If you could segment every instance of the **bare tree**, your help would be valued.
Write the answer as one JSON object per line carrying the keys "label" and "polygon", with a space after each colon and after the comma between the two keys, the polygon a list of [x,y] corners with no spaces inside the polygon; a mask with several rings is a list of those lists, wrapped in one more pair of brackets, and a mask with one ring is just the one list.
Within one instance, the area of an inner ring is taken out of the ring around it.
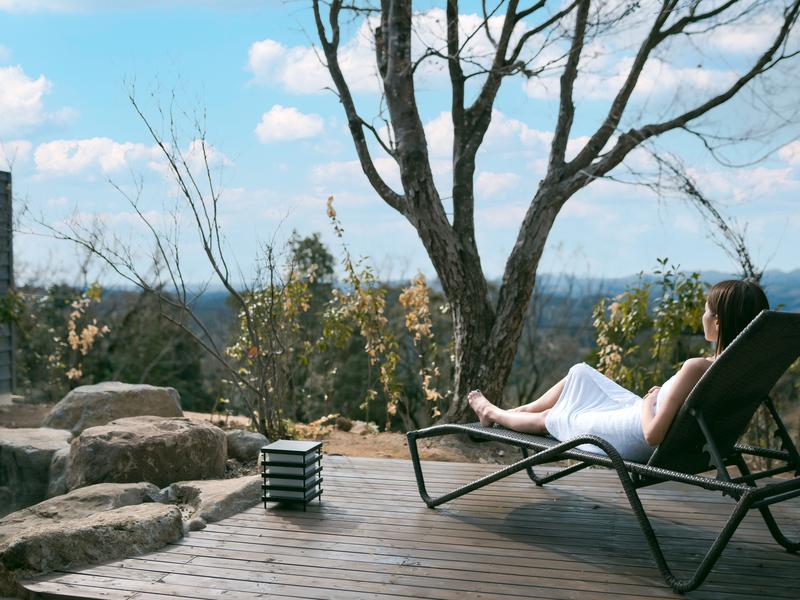
{"label": "bare tree", "polygon": [[[642,143],[674,130],[688,130],[697,120],[724,105],[756,79],[797,54],[787,46],[800,9],[800,0],[726,0],[719,2],[664,0],[657,3],[621,3],[572,0],[551,11],[547,0],[526,5],[518,0],[499,0],[495,6],[483,2],[485,22],[475,31],[466,30],[460,17],[458,0],[446,1],[446,38],[440,47],[429,47],[417,58],[412,53],[412,42],[415,38],[413,0],[380,0],[379,7],[368,3],[312,0],[316,27],[324,59],[348,121],[349,128],[363,172],[378,195],[414,226],[435,268],[452,309],[456,358],[453,400],[445,418],[458,421],[467,415],[466,390],[478,386],[491,397],[499,398],[510,373],[545,243],[558,212],[575,193],[608,174]],[[532,197],[506,265],[496,304],[491,301],[476,243],[474,217],[476,156],[489,127],[497,94],[506,78],[520,74],[533,79],[560,70],[559,106],[545,173]],[[672,108],[673,114],[648,120],[640,114],[639,121],[622,131],[622,120],[647,61],[668,52],[676,40],[712,35],[716,27],[744,22],[760,11],[783,8],[773,35],[759,56],[722,90],[685,109]],[[632,17],[644,32],[629,69],[594,133],[572,159],[565,158],[575,115],[574,97],[585,47],[597,36],[630,27]],[[376,60],[388,116],[390,139],[386,142],[375,127],[360,114],[339,61],[342,12],[370,16],[374,21]],[[435,184],[425,133],[415,90],[415,71],[422,61],[438,59],[446,63],[451,95],[453,184],[449,194],[442,194]],[[372,138],[399,166],[402,191],[394,190],[376,170]],[[466,51],[469,41],[484,30],[494,52],[482,62]],[[544,48],[564,51],[555,58],[544,60]],[[472,81],[481,81],[474,99],[468,100]],[[452,219],[447,213],[442,199],[452,198]],[[490,16],[500,20],[500,27],[490,28]],[[523,28],[525,18],[537,25]]]}
{"label": "bare tree", "polygon": [[[54,237],[74,243],[91,257],[96,257],[121,279],[157,299],[162,317],[183,331],[223,368],[231,383],[237,388],[255,427],[269,437],[284,437],[287,432],[283,412],[285,396],[294,363],[285,337],[287,320],[282,311],[290,287],[285,284],[296,276],[290,264],[288,274],[282,272],[272,245],[266,243],[260,250],[257,273],[248,280],[227,251],[219,216],[222,188],[216,180],[216,170],[213,166],[213,148],[207,143],[203,117],[193,117],[194,138],[186,151],[181,149],[181,136],[173,105],[167,111],[159,107],[166,129],[165,135],[157,131],[154,122],[144,113],[132,88],[128,100],[147,129],[165,164],[167,174],[176,188],[177,204],[164,225],[154,222],[141,206],[142,181],[137,179],[134,191],[129,191],[112,181],[111,185],[125,198],[149,234],[152,245],[149,263],[143,263],[134,246],[114,234],[101,222],[67,221],[63,227],[51,224],[43,217],[33,219]],[[212,280],[221,285],[229,295],[238,318],[240,333],[234,347],[226,348],[194,308]],[[188,215],[189,227],[196,236],[211,272],[210,280],[203,285],[189,285],[184,275],[180,244],[181,218]]]}

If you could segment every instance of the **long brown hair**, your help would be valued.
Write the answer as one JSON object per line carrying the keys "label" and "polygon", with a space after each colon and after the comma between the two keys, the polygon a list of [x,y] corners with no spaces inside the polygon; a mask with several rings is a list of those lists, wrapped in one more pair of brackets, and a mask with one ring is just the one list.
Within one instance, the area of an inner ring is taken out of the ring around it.
{"label": "long brown hair", "polygon": [[769,302],[762,288],[755,282],[744,280],[725,280],[716,284],[710,289],[707,300],[709,308],[718,318],[719,328],[716,346],[716,354],[721,353],[746,326],[763,310],[769,310]]}

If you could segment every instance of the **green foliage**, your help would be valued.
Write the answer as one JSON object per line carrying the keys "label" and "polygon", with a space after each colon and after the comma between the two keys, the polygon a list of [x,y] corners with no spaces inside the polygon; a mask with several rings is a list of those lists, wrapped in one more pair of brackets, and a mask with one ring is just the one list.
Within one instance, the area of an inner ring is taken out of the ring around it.
{"label": "green foliage", "polygon": [[[410,360],[416,367],[416,374],[408,373],[405,381],[401,415],[406,429],[429,425],[441,415],[450,395],[450,391],[440,391],[449,379],[449,370],[443,373],[444,365],[453,363],[449,360],[453,353],[449,352],[444,356],[437,341],[435,330],[450,330],[440,322],[434,327],[435,311],[431,311],[431,291],[424,276],[420,272],[399,295],[398,302],[404,312],[404,325],[411,338],[414,359]],[[443,304],[444,311],[437,311],[442,315],[447,313],[448,304]],[[446,319],[449,326],[450,320]]]}
{"label": "green foliage", "polygon": [[335,259],[322,242],[319,233],[314,233],[306,237],[301,237],[295,230],[288,243],[292,263],[296,271],[305,275],[312,285],[328,285],[333,284],[335,263]]}
{"label": "green foliage", "polygon": [[705,304],[706,287],[700,280],[699,274],[684,275],[676,266],[668,266],[668,259],[659,259],[654,274],[657,279],[652,283],[644,280],[644,275],[640,273],[639,282],[609,302],[607,298],[600,300],[593,309],[593,323],[596,334],[596,350],[592,358],[598,370],[621,385],[641,395],[653,385],[659,385],[671,376],[687,358],[701,355],[705,346],[701,322]]}
{"label": "green foliage", "polygon": [[3,303],[4,319],[13,321],[16,330],[17,391],[32,401],[56,402],[74,386],[111,380],[177,387],[183,408],[190,410],[208,410],[213,403],[201,350],[180,327],[161,316],[157,299],[149,294],[118,291],[106,294],[96,283],[83,292],[70,286],[59,284],[45,289],[30,287],[11,292]]}
{"label": "green foliage", "polygon": [[[347,247],[343,242],[344,287],[332,289],[330,301],[323,315],[323,334],[317,344],[318,349],[325,350],[332,346],[340,348],[356,333],[363,340],[367,371],[360,409],[364,410],[365,420],[369,420],[370,405],[379,400],[385,407],[385,426],[389,426],[396,413],[401,394],[401,387],[396,377],[396,373],[399,360],[397,338],[388,326],[388,319],[385,313],[387,291],[365,260],[353,262]],[[343,241],[343,230],[333,207],[333,196],[328,201],[327,212],[338,238]]]}
{"label": "green foliage", "polygon": [[43,291],[34,287],[11,291],[3,304],[3,318],[14,323],[17,337],[17,348],[16,357],[18,390],[36,400],[47,401],[58,401],[68,390],[80,384],[91,382],[91,373],[85,372],[96,342],[110,332],[108,326],[99,324],[97,306],[101,301],[102,291],[96,283],[82,293],[66,285],[54,285]]}
{"label": "green foliage", "polygon": [[268,249],[264,279],[257,288],[242,294],[243,305],[239,310],[234,340],[226,349],[226,354],[237,366],[237,378],[226,380],[236,401],[245,406],[260,432],[272,437],[287,437],[285,406],[293,397],[302,368],[309,362],[304,350],[309,346],[300,317],[309,311],[311,296],[310,285],[314,278],[314,269],[301,273],[296,271],[292,262],[286,267],[283,277],[279,277],[272,250]]}
{"label": "green foliage", "polygon": [[111,331],[91,357],[87,368],[93,382],[112,380],[175,387],[181,396],[181,405],[184,410],[209,411],[214,403],[214,394],[220,392],[213,364],[188,333],[174,322],[180,315],[168,313],[171,319],[161,313],[168,308],[159,304],[158,298],[146,292],[115,292],[108,301],[108,310],[103,316],[105,322],[111,323]]}

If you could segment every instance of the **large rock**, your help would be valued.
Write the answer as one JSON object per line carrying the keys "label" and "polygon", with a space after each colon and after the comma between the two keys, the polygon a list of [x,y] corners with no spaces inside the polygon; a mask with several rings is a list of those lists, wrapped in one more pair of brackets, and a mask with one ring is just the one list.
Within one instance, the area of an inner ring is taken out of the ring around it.
{"label": "large rock", "polygon": [[194,530],[205,528],[206,523],[220,520],[238,513],[253,506],[261,500],[262,492],[262,479],[260,475],[232,479],[197,481],[186,481],[174,483],[161,492],[163,501],[175,502],[184,506],[185,529]]}
{"label": "large rock", "polygon": [[206,422],[180,418],[167,419],[151,416],[143,416],[116,420],[106,425],[86,429],[72,441],[67,472],[67,488],[72,489],[101,482],[125,482],[148,481],[162,488],[176,481],[196,479],[214,479],[223,477],[226,454],[226,439],[223,430]]}
{"label": "large rock", "polygon": [[69,431],[45,428],[26,428],[12,429],[0,428],[0,517],[26,506],[42,501],[46,498],[50,477],[51,465],[55,452],[69,448],[69,440],[71,436]]}
{"label": "large rock", "polygon": [[180,511],[177,507],[153,502],[141,504],[160,497],[157,487],[146,483],[130,484],[101,484],[76,490],[66,495],[48,500],[0,519],[0,595],[13,595],[16,591],[16,580],[40,573],[76,565],[103,562],[155,550],[180,538],[183,530]]}
{"label": "large rock", "polygon": [[228,458],[232,458],[240,462],[245,463],[258,460],[261,448],[269,443],[268,439],[263,435],[259,433],[242,430],[226,430]]}
{"label": "large rock", "polygon": [[70,430],[75,436],[87,428],[99,425],[104,425],[116,419],[145,415],[151,415],[163,417],[182,417],[183,413],[180,407],[180,396],[174,388],[116,382],[105,382],[94,385],[80,386],[69,392],[44,418],[42,426]]}

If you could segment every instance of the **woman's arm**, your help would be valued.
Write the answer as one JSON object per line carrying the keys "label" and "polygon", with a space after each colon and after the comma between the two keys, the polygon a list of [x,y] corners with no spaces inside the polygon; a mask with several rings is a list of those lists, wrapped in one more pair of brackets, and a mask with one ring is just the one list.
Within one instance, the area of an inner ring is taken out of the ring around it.
{"label": "woman's arm", "polygon": [[686,361],[678,372],[675,379],[662,400],[659,411],[654,415],[654,408],[657,392],[649,392],[644,398],[642,409],[642,427],[645,440],[651,446],[656,446],[662,442],[672,421],[693,388],[710,365],[709,361],[703,358],[694,358]]}

